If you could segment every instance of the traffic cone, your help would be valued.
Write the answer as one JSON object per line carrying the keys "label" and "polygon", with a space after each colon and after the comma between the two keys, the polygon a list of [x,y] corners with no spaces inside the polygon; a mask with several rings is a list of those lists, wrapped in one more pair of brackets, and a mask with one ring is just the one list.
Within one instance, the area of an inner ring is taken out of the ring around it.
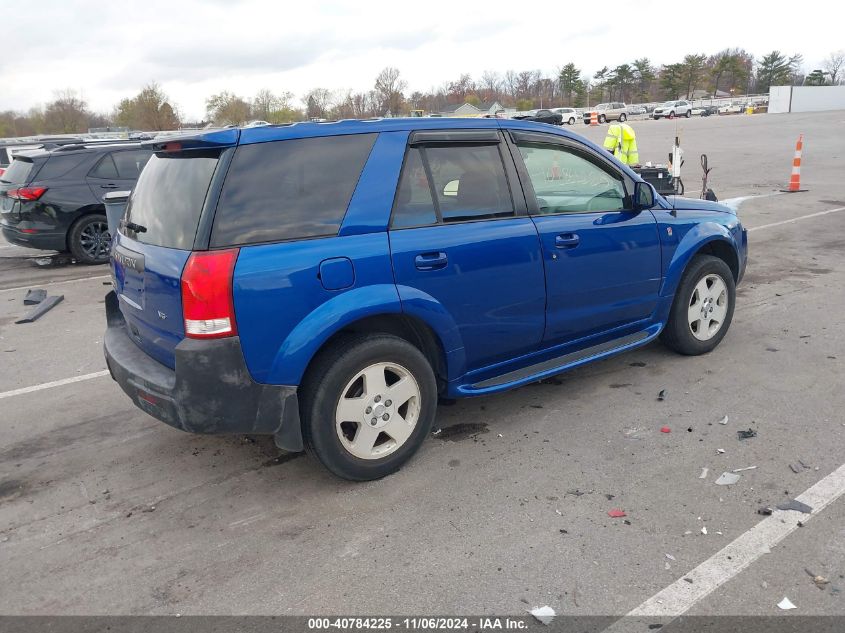
{"label": "traffic cone", "polygon": [[808,190],[800,188],[800,173],[801,159],[803,148],[803,134],[801,134],[797,140],[793,163],[792,171],[788,187],[789,188],[781,190],[781,192],[793,193],[798,192],[803,192]]}
{"label": "traffic cone", "polygon": [[592,111],[590,115],[590,126],[597,126],[598,124],[598,115],[596,111]]}

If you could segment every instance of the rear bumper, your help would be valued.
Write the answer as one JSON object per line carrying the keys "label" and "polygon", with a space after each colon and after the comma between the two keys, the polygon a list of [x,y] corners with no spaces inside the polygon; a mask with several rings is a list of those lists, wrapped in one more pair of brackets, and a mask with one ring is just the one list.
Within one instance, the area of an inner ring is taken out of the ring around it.
{"label": "rear bumper", "polygon": [[238,337],[210,340],[185,339],[176,348],[176,370],[171,369],[148,356],[130,338],[114,292],[110,292],[106,297],[107,330],[104,339],[104,352],[111,376],[138,407],[157,419],[183,431],[207,434],[274,434],[278,447],[292,451],[303,451],[296,386],[267,385],[254,382],[245,364]]}
{"label": "rear bumper", "polygon": [[67,250],[67,238],[66,233],[62,232],[57,233],[53,232],[40,231],[35,233],[25,233],[14,227],[8,224],[2,224],[2,233],[5,240],[12,244],[36,249],[47,250],[63,251]]}

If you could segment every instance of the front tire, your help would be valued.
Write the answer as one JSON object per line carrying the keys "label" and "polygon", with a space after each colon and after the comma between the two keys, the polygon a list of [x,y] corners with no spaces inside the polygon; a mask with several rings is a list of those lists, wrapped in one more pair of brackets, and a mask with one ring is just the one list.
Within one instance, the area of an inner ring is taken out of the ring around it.
{"label": "front tire", "polygon": [[700,355],[711,351],[722,341],[730,326],[734,310],[735,298],[735,284],[732,272],[724,261],[716,257],[708,255],[699,255],[692,260],[685,271],[677,290],[666,326],[661,334],[661,339],[666,345],[680,354],[689,355]]}
{"label": "front tire", "polygon": [[349,336],[323,352],[315,361],[303,383],[301,411],[306,451],[316,456],[329,471],[342,478],[357,481],[379,479],[396,471],[413,456],[429,433],[436,412],[437,390],[433,369],[419,349],[403,339],[391,335],[378,334]]}
{"label": "front tire", "polygon": [[602,123],[606,123],[607,119],[605,115],[600,115],[598,118],[598,122],[604,124]]}
{"label": "front tire", "polygon": [[627,118],[626,114],[623,113],[619,115],[619,121],[620,123],[624,123],[627,119]]}
{"label": "front tire", "polygon": [[568,122],[569,125],[571,126],[575,124],[575,118],[573,117],[571,117]]}
{"label": "front tire", "polygon": [[691,110],[687,110],[685,114],[686,119],[691,117]]}
{"label": "front tire", "polygon": [[80,263],[89,265],[106,263],[108,261],[111,239],[108,229],[107,217],[98,213],[84,216],[75,222],[68,234],[68,247],[74,258]]}

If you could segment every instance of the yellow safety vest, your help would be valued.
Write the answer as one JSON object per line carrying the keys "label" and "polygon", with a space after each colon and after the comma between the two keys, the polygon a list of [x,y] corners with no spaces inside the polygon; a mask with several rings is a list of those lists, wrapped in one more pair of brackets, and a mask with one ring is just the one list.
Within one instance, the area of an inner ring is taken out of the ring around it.
{"label": "yellow safety vest", "polygon": [[626,123],[620,124],[613,124],[608,127],[607,135],[603,145],[605,149],[611,152],[622,162],[627,165],[634,165],[639,164],[638,150],[636,140],[636,135],[633,129]]}

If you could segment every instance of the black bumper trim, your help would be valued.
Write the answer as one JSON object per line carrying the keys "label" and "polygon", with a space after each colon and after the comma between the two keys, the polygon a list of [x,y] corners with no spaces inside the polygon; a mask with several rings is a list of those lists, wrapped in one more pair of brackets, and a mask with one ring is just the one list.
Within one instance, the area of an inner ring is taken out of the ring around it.
{"label": "black bumper trim", "polygon": [[106,296],[107,329],[104,339],[104,351],[109,370],[113,378],[137,406],[152,416],[176,428],[189,432],[207,434],[274,434],[277,446],[290,451],[303,451],[297,392],[297,387],[255,383],[247,369],[238,337],[208,340],[184,339],[175,349],[176,367],[175,371],[151,358],[132,341],[129,335],[114,291]]}

